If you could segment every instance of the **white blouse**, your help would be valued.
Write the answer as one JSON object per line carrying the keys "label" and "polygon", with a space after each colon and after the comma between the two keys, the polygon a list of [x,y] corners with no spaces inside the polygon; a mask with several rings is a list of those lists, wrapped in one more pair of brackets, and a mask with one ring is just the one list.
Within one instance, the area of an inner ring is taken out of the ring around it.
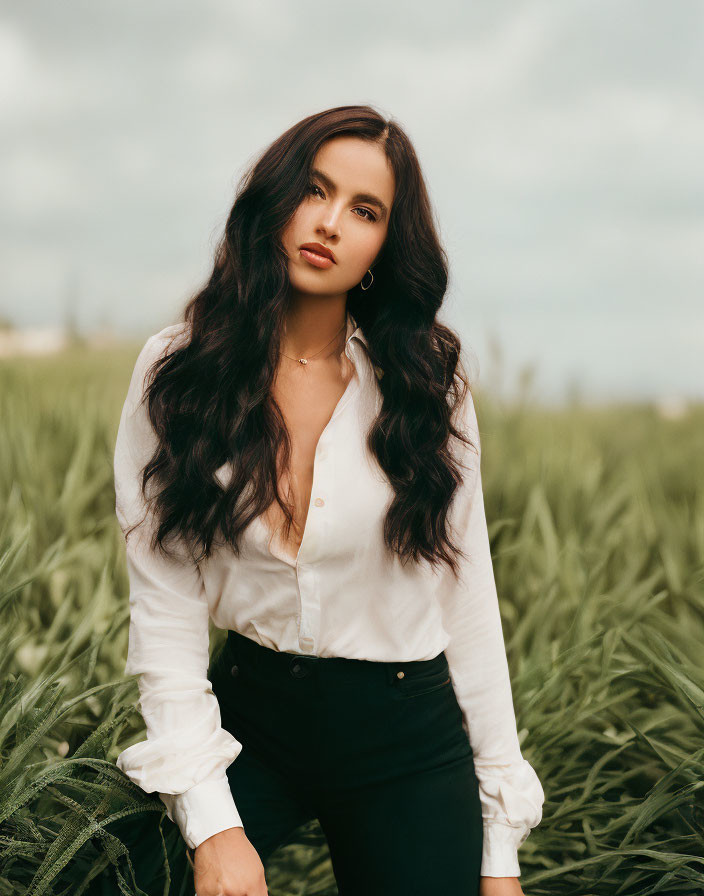
{"label": "white blouse", "polygon": [[[482,876],[520,876],[517,850],[541,819],[544,793],[537,775],[520,750],[486,522],[480,471],[480,456],[467,446],[459,447],[465,481],[456,494],[448,515],[456,540],[471,559],[461,562],[462,584],[456,583],[446,565],[435,571],[426,560],[405,567],[383,547],[382,523],[394,491],[365,444],[366,434],[382,403],[377,373],[367,353],[365,336],[348,312],[345,352],[356,368],[316,446],[310,506],[297,556],[293,559],[259,516],[244,531],[240,558],[222,547],[197,566],[187,561],[184,546],[179,560],[167,561],[149,547],[149,534],[155,524],[151,514],[126,540],[130,619],[126,674],[139,674],[140,710],[146,725],[146,739],[121,751],[116,765],[145,792],[157,792],[191,849],[220,831],[242,824],[225,771],[243,747],[222,725],[219,705],[207,676],[209,661],[209,617],[218,628],[234,630],[264,646],[281,651],[391,662],[431,659],[444,650],[474,757],[484,820]],[[138,475],[157,445],[142,397],[146,370],[158,355],[187,340],[187,323],[179,322],[150,337],[138,356],[119,424],[114,457],[116,512],[123,533],[145,516]],[[460,426],[480,445],[474,403],[468,390]],[[221,483],[227,483],[228,464],[215,473]]]}

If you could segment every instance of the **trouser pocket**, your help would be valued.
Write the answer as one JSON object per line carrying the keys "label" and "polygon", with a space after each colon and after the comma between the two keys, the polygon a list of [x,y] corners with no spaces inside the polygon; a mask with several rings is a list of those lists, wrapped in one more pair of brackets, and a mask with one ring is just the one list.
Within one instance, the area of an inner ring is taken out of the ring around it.
{"label": "trouser pocket", "polygon": [[398,670],[403,674],[397,676],[397,691],[404,698],[411,698],[420,697],[444,688],[452,688],[448,660],[443,652],[432,660],[413,663],[406,663]]}

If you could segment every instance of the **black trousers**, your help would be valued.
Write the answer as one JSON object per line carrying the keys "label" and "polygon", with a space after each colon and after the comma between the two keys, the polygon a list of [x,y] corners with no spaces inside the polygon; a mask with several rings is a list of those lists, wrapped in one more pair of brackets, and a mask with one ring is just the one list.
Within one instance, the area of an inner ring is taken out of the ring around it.
{"label": "black trousers", "polygon": [[432,894],[478,895],[483,839],[481,807],[472,751],[466,734],[444,652],[431,660],[387,663],[336,657],[315,657],[275,651],[231,630],[225,643],[212,660],[209,676],[220,705],[223,725],[244,745],[240,754],[227,769],[228,779],[247,835],[264,863],[276,848],[294,838],[296,827],[317,818],[325,835],[340,896],[428,896]]}

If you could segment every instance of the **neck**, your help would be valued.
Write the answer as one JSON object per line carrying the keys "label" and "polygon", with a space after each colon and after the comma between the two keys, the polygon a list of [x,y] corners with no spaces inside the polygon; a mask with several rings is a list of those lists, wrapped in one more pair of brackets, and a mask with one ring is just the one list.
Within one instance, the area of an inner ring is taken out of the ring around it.
{"label": "neck", "polygon": [[342,339],[344,342],[347,319],[346,302],[327,299],[323,301],[310,301],[292,304],[286,315],[281,342],[281,352],[291,358],[306,358],[311,355],[327,356]]}

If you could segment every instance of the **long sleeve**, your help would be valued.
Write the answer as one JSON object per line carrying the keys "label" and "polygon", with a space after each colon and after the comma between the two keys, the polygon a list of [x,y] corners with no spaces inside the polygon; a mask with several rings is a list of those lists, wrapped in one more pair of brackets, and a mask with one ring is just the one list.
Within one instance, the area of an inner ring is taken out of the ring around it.
{"label": "long sleeve", "polygon": [[444,624],[450,638],[446,651],[453,683],[473,752],[481,799],[484,839],[481,875],[493,877],[517,877],[521,875],[516,851],[542,819],[544,792],[535,770],[522,756],[519,744],[508,666],[486,521],[480,469],[481,451],[477,419],[472,396],[468,391],[465,401],[463,427],[470,434],[479,452],[466,448],[463,462],[468,468],[451,515],[459,544],[469,558],[461,563],[461,583],[457,583],[448,572],[441,590]]}
{"label": "long sleeve", "polygon": [[167,343],[159,333],[148,340],[137,359],[119,424],[114,457],[116,512],[123,536],[134,523],[141,523],[126,539],[126,558],[129,581],[130,623],[126,674],[139,674],[140,708],[147,730],[147,739],[126,748],[117,758],[117,766],[145,792],[157,792],[166,806],[168,817],[177,824],[187,845],[193,849],[216,832],[243,825],[229,787],[226,769],[243,748],[239,741],[221,727],[220,708],[207,677],[209,661],[209,610],[199,566],[186,559],[186,550],[179,548],[178,559],[168,560],[149,548],[149,535],[155,525],[151,511],[144,520],[146,507],[140,492],[141,470],[156,448],[156,437],[148,417],[146,404],[141,404],[145,372]]}

